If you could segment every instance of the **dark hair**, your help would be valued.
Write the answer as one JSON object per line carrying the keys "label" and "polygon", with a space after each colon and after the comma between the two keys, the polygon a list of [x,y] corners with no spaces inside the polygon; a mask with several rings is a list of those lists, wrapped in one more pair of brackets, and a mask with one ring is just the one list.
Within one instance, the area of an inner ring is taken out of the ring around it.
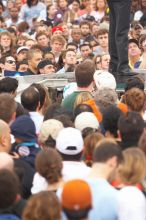
{"label": "dark hair", "polygon": [[80,210],[71,210],[64,208],[63,209],[63,210],[65,214],[69,220],[75,220],[73,219],[80,220],[88,217],[89,212],[91,209],[91,207],[88,207],[88,208]]}
{"label": "dark hair", "polygon": [[80,6],[80,1],[78,0],[72,0],[72,3],[75,2],[79,4]]}
{"label": "dark hair", "polygon": [[74,127],[74,125],[71,119],[72,118],[68,116],[70,115],[60,114],[62,115],[59,115],[53,118],[63,123],[64,128],[69,127]]}
{"label": "dark hair", "polygon": [[65,161],[80,161],[82,156],[82,152],[79,153],[75,155],[70,155],[64,154],[60,152],[59,152],[64,162]]}
{"label": "dark hair", "polygon": [[49,135],[47,139],[46,141],[45,139],[45,141],[42,147],[44,148],[42,149],[55,148],[56,146],[56,140],[53,139],[51,135]]}
{"label": "dark hair", "polygon": [[0,80],[0,93],[14,93],[18,87],[18,80],[14,78],[6,77]]}
{"label": "dark hair", "polygon": [[75,53],[76,54],[75,50],[70,48],[66,50],[65,50],[62,56],[63,60],[65,58],[67,53],[71,51]]}
{"label": "dark hair", "polygon": [[87,136],[88,136],[94,133],[98,132],[98,129],[93,128],[89,127],[87,127],[82,130],[82,136],[84,140]]}
{"label": "dark hair", "polygon": [[17,102],[16,105],[16,118],[22,115],[29,115],[29,112],[22,106],[23,105]]}
{"label": "dark hair", "polygon": [[106,108],[105,109],[103,112],[103,118],[102,123],[105,130],[105,131],[109,131],[116,139],[118,136],[118,132],[117,134],[118,128],[118,121],[120,116],[122,112],[117,107],[113,105],[111,105]]}
{"label": "dark hair", "polygon": [[57,64],[57,70],[59,70],[63,68],[64,64],[63,57],[64,59],[66,51],[64,49],[59,56],[59,58]]}
{"label": "dark hair", "polygon": [[13,205],[16,199],[16,197],[19,192],[19,181],[17,176],[12,172],[8,170],[4,169],[3,169],[1,170],[0,171],[0,199],[0,209],[4,209],[8,208]]}
{"label": "dark hair", "polygon": [[17,32],[13,27],[9,27],[8,29],[7,27],[7,31],[10,33],[12,33],[16,36],[15,37],[17,36]]}
{"label": "dark hair", "polygon": [[143,79],[137,76],[133,76],[135,77],[131,77],[130,80],[129,78],[125,84],[125,91],[126,91],[134,87],[138,88],[144,91],[144,83]]}
{"label": "dark hair", "polygon": [[81,49],[81,48],[85,46],[89,46],[90,49],[92,49],[92,45],[88,43],[84,42],[86,43],[81,44],[79,47],[80,51]]}
{"label": "dark hair", "polygon": [[[51,54],[55,59],[55,57],[54,53],[48,50],[46,50],[45,52],[44,50],[43,57],[47,54]],[[46,58],[45,57],[45,59],[46,59]]]}
{"label": "dark hair", "polygon": [[28,66],[28,62],[27,59],[24,59],[24,60],[17,62],[17,70],[21,64],[27,64]]}
{"label": "dark hair", "polygon": [[57,183],[62,176],[61,172],[63,167],[62,160],[60,155],[55,149],[49,148],[39,152],[36,157],[35,166],[36,170],[40,175],[44,177],[49,184]]}
{"label": "dark hair", "polygon": [[28,61],[25,59],[16,63],[16,69],[19,73],[21,71],[18,71],[21,65],[28,65]]}
{"label": "dark hair", "polygon": [[118,128],[120,132],[122,140],[123,141],[135,141],[135,144],[137,144],[141,135],[143,132],[145,126],[144,121],[140,114],[136,112],[127,112],[129,113],[120,116],[118,123]]}
{"label": "dark hair", "polygon": [[0,6],[1,4],[3,11],[5,9],[3,4],[2,0],[0,2]]}
{"label": "dark hair", "polygon": [[[0,20],[3,24],[4,20],[4,19],[1,15],[0,17]],[[0,5],[1,5],[1,4],[0,3]]]}
{"label": "dark hair", "polygon": [[60,104],[56,103],[53,103],[55,104],[50,105],[47,110],[44,116],[44,121],[45,121],[49,119],[56,118],[58,116],[63,114],[64,115],[68,114],[68,113],[65,108],[63,108]]}
{"label": "dark hair", "polygon": [[81,26],[86,25],[88,25],[90,29],[91,27],[90,22],[86,20],[82,20],[80,23],[80,29],[81,27]]}
{"label": "dark hair", "polygon": [[26,89],[25,89],[21,95],[21,102],[24,108],[28,110],[29,111],[36,111],[37,108],[39,104],[40,100],[40,96],[39,92],[35,87],[31,86],[29,87]]}
{"label": "dark hair", "polygon": [[140,19],[140,23],[144,28],[146,25],[146,13],[144,12]]}
{"label": "dark hair", "polygon": [[75,46],[76,48],[77,49],[78,49],[78,45],[77,44],[73,42],[69,42],[66,46],[66,50],[68,47],[69,46]]}
{"label": "dark hair", "polygon": [[[27,0],[26,2],[29,8],[30,7],[32,6],[32,0]],[[37,0],[37,4],[38,2],[38,0]]]}
{"label": "dark hair", "polygon": [[75,70],[75,76],[77,84],[80,87],[88,87],[93,81],[93,76],[95,72],[95,66],[93,62],[89,60],[85,60],[85,61],[78,65]]}
{"label": "dark hair", "polygon": [[95,149],[93,155],[93,163],[104,163],[108,161],[110,159],[115,156],[117,157],[117,162],[119,163],[123,160],[122,151],[119,145],[115,142],[107,139],[108,140],[104,139],[106,140],[101,141]]}
{"label": "dark hair", "polygon": [[30,85],[34,87],[39,91],[40,97],[40,108],[39,108],[40,110],[43,106],[45,101],[46,93],[44,88],[41,84],[35,83],[34,83]]}
{"label": "dark hair", "polygon": [[92,108],[90,108],[92,107],[86,104],[80,104],[76,106],[76,109],[75,107],[73,114],[75,119],[77,116],[78,115],[83,112],[93,112]]}

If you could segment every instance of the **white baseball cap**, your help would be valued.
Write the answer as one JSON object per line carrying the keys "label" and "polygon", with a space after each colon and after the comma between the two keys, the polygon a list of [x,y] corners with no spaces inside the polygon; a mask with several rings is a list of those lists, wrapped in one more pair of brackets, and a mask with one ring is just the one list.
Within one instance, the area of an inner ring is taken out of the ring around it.
{"label": "white baseball cap", "polygon": [[68,155],[75,155],[81,152],[82,152],[84,144],[81,132],[77,129],[70,127],[66,128],[64,128],[60,131],[56,140],[56,148],[60,153]]}

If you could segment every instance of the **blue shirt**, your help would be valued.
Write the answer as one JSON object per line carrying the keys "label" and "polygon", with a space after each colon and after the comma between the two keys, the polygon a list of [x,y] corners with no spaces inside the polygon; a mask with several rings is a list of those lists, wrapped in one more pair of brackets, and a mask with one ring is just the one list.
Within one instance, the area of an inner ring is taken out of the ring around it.
{"label": "blue shirt", "polygon": [[94,178],[95,179],[88,179],[86,180],[90,186],[92,194],[93,203],[93,207],[89,214],[88,220],[118,220],[118,202],[117,197],[118,193],[116,189],[115,189],[109,184],[107,180]]}

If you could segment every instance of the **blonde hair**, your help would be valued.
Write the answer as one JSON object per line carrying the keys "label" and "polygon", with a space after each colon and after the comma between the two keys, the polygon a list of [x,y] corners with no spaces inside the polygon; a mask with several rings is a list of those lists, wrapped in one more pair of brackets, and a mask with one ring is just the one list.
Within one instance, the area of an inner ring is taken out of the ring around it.
{"label": "blonde hair", "polygon": [[122,164],[119,167],[118,172],[120,180],[123,184],[134,185],[141,182],[143,180],[145,173],[146,159],[144,153],[139,149],[135,147],[131,147],[133,148],[129,148],[123,151],[124,160]]}
{"label": "blonde hair", "polygon": [[93,99],[92,95],[88,92],[81,92],[76,98],[74,105],[74,109],[80,104],[82,104],[87,101]]}

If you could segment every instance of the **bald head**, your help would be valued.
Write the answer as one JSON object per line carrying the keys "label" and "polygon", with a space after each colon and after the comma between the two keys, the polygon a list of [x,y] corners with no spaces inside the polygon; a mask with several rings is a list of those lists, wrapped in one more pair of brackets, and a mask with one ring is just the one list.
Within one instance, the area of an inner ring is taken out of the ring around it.
{"label": "bald head", "polygon": [[7,154],[10,150],[11,146],[11,142],[10,129],[7,123],[0,119],[0,152],[7,152]]}
{"label": "bald head", "polygon": [[4,152],[0,152],[0,169],[7,169],[11,171],[13,171],[14,167],[14,162],[12,158],[8,153]]}

